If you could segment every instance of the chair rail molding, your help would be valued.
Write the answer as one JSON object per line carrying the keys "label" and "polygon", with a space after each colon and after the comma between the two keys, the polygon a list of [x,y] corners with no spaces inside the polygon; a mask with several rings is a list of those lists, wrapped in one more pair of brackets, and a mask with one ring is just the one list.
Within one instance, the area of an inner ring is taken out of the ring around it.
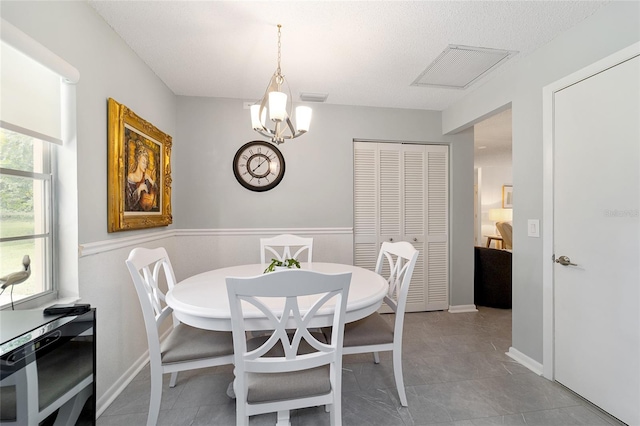
{"label": "chair rail molding", "polygon": [[78,247],[78,253],[79,257],[85,257],[119,249],[131,247],[159,240],[175,237],[197,237],[201,236],[205,237],[218,236],[263,236],[276,235],[286,233],[300,235],[352,235],[354,229],[350,227],[338,227],[334,228],[240,228],[218,229],[180,229],[146,233],[133,236],[80,244]]}

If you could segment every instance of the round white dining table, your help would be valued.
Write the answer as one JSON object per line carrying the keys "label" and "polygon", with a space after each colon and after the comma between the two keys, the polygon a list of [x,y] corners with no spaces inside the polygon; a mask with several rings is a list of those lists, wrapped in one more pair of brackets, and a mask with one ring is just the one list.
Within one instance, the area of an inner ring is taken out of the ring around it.
{"label": "round white dining table", "polygon": [[[251,277],[263,274],[265,267],[262,263],[221,268],[194,275],[176,284],[166,295],[166,302],[174,311],[174,315],[182,322],[188,325],[204,329],[222,331],[231,331],[231,317],[225,277]],[[345,322],[351,322],[365,317],[378,310],[388,290],[388,284],[382,276],[372,271],[352,265],[329,263],[311,262],[313,263],[301,263],[301,269],[333,274],[351,272],[352,275],[347,304]],[[265,317],[257,310],[253,313],[249,312],[245,320],[246,330],[265,330]],[[328,309],[325,316],[319,312],[311,326],[316,327],[330,326],[332,314]]]}

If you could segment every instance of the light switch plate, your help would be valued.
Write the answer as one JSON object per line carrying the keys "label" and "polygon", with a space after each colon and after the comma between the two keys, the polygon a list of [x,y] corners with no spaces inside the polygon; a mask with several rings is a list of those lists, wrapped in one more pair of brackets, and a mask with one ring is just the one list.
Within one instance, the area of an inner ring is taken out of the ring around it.
{"label": "light switch plate", "polygon": [[539,223],[539,219],[529,219],[528,222],[528,236],[531,237],[540,237]]}

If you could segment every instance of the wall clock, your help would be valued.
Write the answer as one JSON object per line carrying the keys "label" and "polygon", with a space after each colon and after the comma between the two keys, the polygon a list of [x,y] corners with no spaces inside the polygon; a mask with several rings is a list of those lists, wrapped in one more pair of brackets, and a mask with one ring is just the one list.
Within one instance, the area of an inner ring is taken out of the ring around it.
{"label": "wall clock", "polygon": [[236,152],[233,162],[233,171],[236,178],[241,185],[250,190],[260,192],[269,190],[278,185],[284,176],[285,168],[285,163],[283,155],[277,147],[270,143],[262,141],[252,141],[245,144]]}

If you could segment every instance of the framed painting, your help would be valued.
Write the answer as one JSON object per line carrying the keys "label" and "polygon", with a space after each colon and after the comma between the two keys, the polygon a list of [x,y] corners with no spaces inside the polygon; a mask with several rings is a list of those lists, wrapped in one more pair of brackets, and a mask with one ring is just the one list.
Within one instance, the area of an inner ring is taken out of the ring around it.
{"label": "framed painting", "polygon": [[172,223],[171,200],[171,167],[170,160],[172,145],[172,138],[137,115],[127,107],[110,98],[108,98],[108,232],[112,232],[166,226]]}
{"label": "framed painting", "polygon": [[502,208],[508,209],[509,208],[513,208],[513,189],[512,185],[503,185],[502,192]]}

